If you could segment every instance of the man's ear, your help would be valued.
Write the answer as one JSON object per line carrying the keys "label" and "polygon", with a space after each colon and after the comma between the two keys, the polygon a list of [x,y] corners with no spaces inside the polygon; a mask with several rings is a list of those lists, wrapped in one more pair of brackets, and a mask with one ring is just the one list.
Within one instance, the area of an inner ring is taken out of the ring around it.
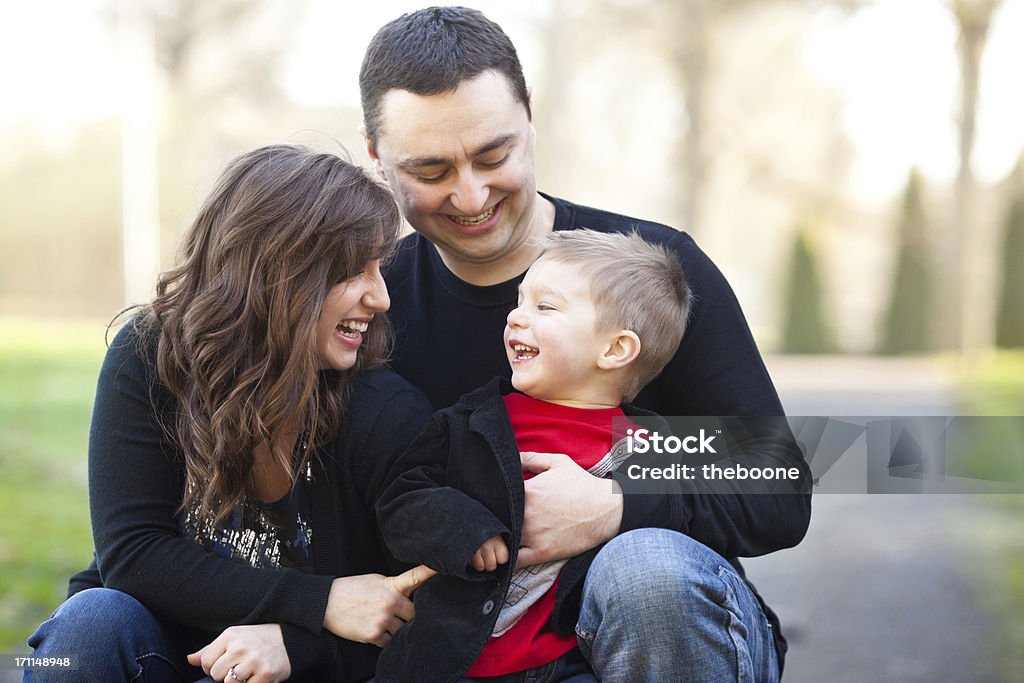
{"label": "man's ear", "polygon": [[605,350],[598,359],[598,367],[607,370],[614,370],[624,367],[637,358],[641,348],[641,343],[637,334],[630,330],[621,330],[612,335],[609,343]]}
{"label": "man's ear", "polygon": [[387,181],[382,164],[374,148],[373,143],[369,136],[365,124],[359,125],[359,131],[365,142],[368,155],[372,162],[377,173],[383,180]]}

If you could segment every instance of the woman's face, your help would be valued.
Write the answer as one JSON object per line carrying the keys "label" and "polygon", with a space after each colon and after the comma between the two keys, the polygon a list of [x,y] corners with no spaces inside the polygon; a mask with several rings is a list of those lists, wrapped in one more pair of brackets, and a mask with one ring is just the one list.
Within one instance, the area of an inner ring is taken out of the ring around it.
{"label": "woman's face", "polygon": [[359,274],[334,286],[327,294],[317,325],[316,344],[320,359],[321,369],[348,370],[354,366],[365,333],[374,315],[388,310],[390,301],[380,267],[380,259],[375,259],[368,262]]}

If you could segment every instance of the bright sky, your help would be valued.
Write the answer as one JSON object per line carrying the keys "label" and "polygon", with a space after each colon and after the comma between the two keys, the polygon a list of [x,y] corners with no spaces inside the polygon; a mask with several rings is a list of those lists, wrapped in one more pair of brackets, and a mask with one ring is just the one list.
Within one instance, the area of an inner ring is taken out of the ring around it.
{"label": "bright sky", "polygon": [[[807,48],[808,68],[822,81],[840,90],[848,105],[845,124],[860,156],[854,174],[855,191],[865,197],[888,197],[900,191],[909,167],[916,164],[933,180],[952,179],[956,166],[956,106],[958,87],[955,26],[943,0],[881,0],[848,19],[824,10],[817,18]],[[99,7],[111,4],[109,0],[0,0],[0,127],[30,119],[56,140],[73,133],[74,124],[108,115],[116,105],[116,48],[110,28],[101,21]],[[295,48],[283,69],[284,87],[298,101],[310,104],[357,104],[356,75],[363,49],[372,33],[387,20],[426,3],[379,0],[356,7],[330,0],[309,0]],[[1024,0],[1004,0],[990,32],[983,68],[975,169],[981,181],[999,180],[1011,169],[1024,145],[1024,90],[1020,85],[1019,68],[1024,62]],[[528,72],[538,50],[531,25],[550,5],[542,0],[515,3],[482,0],[471,3],[502,24],[514,39]]]}
{"label": "bright sky", "polygon": [[[957,58],[957,27],[943,0],[883,0],[844,21],[836,12],[821,12],[807,51],[808,67],[818,78],[839,88],[847,101],[846,126],[860,154],[853,183],[860,194],[873,197],[886,196],[904,184],[909,166],[918,165],[932,180],[953,180],[958,164],[956,123],[959,116],[959,68]],[[999,181],[1010,171],[1024,148],[1024,90],[1020,86],[1020,66],[1024,64],[1024,0],[1005,0],[991,26],[982,65],[977,132],[972,167],[981,182]]]}

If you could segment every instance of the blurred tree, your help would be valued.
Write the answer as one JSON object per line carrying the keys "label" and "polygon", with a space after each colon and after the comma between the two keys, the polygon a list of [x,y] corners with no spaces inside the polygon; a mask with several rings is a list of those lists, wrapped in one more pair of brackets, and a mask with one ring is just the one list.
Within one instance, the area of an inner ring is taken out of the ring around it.
{"label": "blurred tree", "polygon": [[[715,49],[730,21],[750,10],[763,10],[768,6],[803,8],[809,12],[827,6],[851,12],[865,5],[865,0],[685,0],[602,0],[593,16],[601,16],[606,26],[614,26],[617,32],[635,36],[638,49],[651,49],[667,57],[670,71],[684,102],[683,133],[676,137],[674,157],[680,170],[675,214],[679,216],[677,228],[698,235],[705,223],[703,219],[705,187],[713,161],[719,152],[718,139],[728,137],[720,132],[715,136],[709,96],[718,76],[715,60]],[[764,72],[762,78],[769,79],[776,75]]]}
{"label": "blurred tree", "polygon": [[786,281],[782,352],[787,353],[827,353],[835,350],[836,346],[832,337],[826,318],[822,289],[807,226],[802,224],[796,231],[791,252],[789,276]]}
{"label": "blurred tree", "polygon": [[930,260],[926,240],[927,228],[922,199],[922,178],[916,167],[911,172],[904,194],[902,214],[899,230],[899,252],[895,268],[891,296],[884,322],[880,352],[891,354],[925,351],[930,347],[931,285]]}
{"label": "blurred tree", "polygon": [[[823,0],[726,0],[591,0],[587,3],[558,0],[545,46],[544,70],[535,93],[541,186],[548,191],[665,223],[694,235],[728,274],[757,331],[780,330],[782,281],[790,244],[777,238],[802,215],[821,216],[830,233],[819,236],[823,250],[845,249],[850,242],[862,246],[863,217],[846,190],[856,153],[844,124],[845,103],[840,92],[815,75],[806,60],[808,42],[818,24],[839,23],[863,3]],[[871,309],[862,315],[877,316],[874,298]]]}
{"label": "blurred tree", "polygon": [[159,213],[165,262],[172,256],[168,248],[176,243],[196,205],[197,185],[209,167],[218,167],[240,144],[249,145],[254,129],[282,114],[288,103],[275,75],[304,5],[290,0],[272,0],[256,3],[245,0],[153,0],[117,4],[116,12],[130,12],[151,26],[160,88],[158,164]]}
{"label": "blurred tree", "polygon": [[996,328],[996,345],[1003,348],[1024,347],[1024,268],[1020,268],[1020,259],[1024,252],[1024,196],[1018,196],[1007,213],[1001,254],[1003,259]]}
{"label": "blurred tree", "polygon": [[971,163],[971,158],[975,142],[979,76],[982,58],[992,17],[1003,0],[947,0],[956,21],[959,33],[957,48],[961,74],[960,110],[958,119],[959,137],[959,167],[955,185],[953,239],[943,240],[945,246],[941,266],[944,275],[941,302],[944,323],[939,339],[945,348],[959,348],[967,353],[992,346],[994,325],[989,315],[990,306],[978,305],[979,301],[993,300],[993,292],[984,291],[984,274],[980,271],[984,256],[991,247],[977,228],[978,217],[975,211],[976,184]]}

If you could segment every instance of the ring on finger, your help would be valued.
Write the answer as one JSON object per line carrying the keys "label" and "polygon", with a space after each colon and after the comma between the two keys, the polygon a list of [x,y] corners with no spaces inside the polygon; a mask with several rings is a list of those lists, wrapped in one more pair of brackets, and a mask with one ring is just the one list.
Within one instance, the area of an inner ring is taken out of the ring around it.
{"label": "ring on finger", "polygon": [[228,672],[228,678],[234,681],[238,681],[240,683],[244,683],[249,679],[240,677],[235,671],[235,665],[230,668]]}

